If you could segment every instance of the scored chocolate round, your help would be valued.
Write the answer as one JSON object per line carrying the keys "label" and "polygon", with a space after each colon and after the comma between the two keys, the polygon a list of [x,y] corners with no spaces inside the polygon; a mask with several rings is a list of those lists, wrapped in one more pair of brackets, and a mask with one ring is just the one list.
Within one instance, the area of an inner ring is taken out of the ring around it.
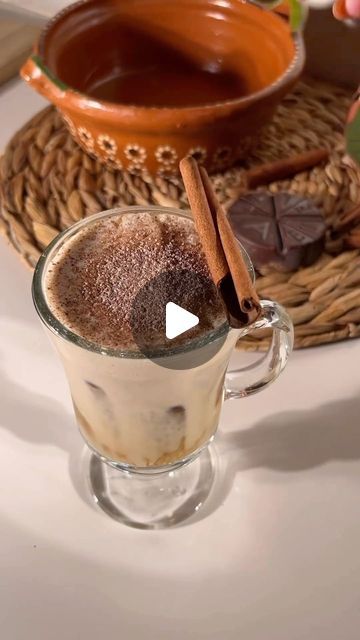
{"label": "scored chocolate round", "polygon": [[256,269],[261,272],[266,267],[271,267],[283,271],[292,271],[302,266],[309,266],[321,255],[324,245],[326,226],[322,213],[312,200],[286,192],[281,192],[274,195],[267,192],[253,192],[240,197],[230,208],[228,214],[234,233],[249,254]]}

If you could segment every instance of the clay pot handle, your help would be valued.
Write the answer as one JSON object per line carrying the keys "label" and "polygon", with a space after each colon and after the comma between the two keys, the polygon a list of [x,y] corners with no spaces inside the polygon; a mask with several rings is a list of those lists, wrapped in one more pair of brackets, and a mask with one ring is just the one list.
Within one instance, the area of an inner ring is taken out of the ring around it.
{"label": "clay pot handle", "polygon": [[31,55],[22,67],[19,75],[39,93],[56,105],[62,105],[66,97],[68,87],[52,74],[50,70],[45,66],[41,58],[36,55]]}

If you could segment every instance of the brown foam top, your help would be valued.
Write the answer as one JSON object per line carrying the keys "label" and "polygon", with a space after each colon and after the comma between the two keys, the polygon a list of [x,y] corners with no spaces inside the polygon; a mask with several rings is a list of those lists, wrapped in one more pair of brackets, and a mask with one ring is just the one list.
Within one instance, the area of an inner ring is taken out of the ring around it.
{"label": "brown foam top", "polygon": [[[47,274],[47,294],[49,304],[54,314],[68,329],[99,346],[117,349],[137,349],[137,339],[134,333],[145,332],[154,346],[167,346],[162,320],[164,305],[172,299],[200,317],[200,325],[171,341],[171,346],[182,344],[217,327],[225,321],[224,309],[215,288],[211,283],[209,271],[192,220],[169,214],[158,214],[139,212],[105,218],[93,223],[76,235],[57,255]],[[143,314],[134,304],[143,288],[153,281],[157,283],[151,305],[154,312]],[[176,280],[176,291],[168,291],[169,281],[166,286],[159,285],[158,277],[165,273],[180,272],[199,275],[199,280],[185,277]]]}

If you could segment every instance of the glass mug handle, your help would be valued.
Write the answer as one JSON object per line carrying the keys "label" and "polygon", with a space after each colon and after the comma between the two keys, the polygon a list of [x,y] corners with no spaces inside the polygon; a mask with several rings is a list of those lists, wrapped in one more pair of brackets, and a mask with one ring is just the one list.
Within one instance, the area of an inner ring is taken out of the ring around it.
{"label": "glass mug handle", "polygon": [[260,319],[249,327],[245,334],[251,333],[256,330],[266,328],[272,330],[272,340],[269,350],[262,358],[252,365],[243,368],[227,372],[225,380],[225,399],[233,399],[246,397],[262,390],[276,380],[285,367],[292,350],[294,333],[291,318],[281,305],[273,301],[261,300],[263,315]]}

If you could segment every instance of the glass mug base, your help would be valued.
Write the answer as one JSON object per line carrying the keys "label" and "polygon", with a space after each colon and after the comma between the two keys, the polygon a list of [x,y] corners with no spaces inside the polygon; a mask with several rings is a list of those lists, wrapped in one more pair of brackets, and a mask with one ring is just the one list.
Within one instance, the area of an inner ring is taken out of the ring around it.
{"label": "glass mug base", "polygon": [[93,500],[106,514],[121,523],[140,529],[159,529],[177,525],[199,511],[206,500],[214,483],[215,473],[214,455],[207,444],[203,449],[184,460],[171,466],[169,465],[161,470],[131,470],[118,464],[110,463],[90,449],[88,455],[88,482]]}

